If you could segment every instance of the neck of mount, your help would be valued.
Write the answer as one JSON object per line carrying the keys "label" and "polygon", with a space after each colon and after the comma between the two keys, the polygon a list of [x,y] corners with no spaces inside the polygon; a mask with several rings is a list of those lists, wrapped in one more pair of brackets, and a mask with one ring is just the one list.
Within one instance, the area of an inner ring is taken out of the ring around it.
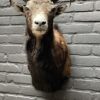
{"label": "neck of mount", "polygon": [[43,36],[37,37],[35,35],[34,36],[32,32],[30,33],[27,31],[31,40],[34,40],[34,48],[41,48],[41,46],[46,48],[50,48],[52,46],[54,38],[53,27],[50,27],[50,29],[49,27],[47,31]]}
{"label": "neck of mount", "polygon": [[[42,46],[47,48],[51,48],[49,47],[52,46],[54,38],[53,27],[51,30],[49,27],[49,29],[42,37],[38,42],[39,42],[39,45],[37,46]],[[36,42],[37,42],[37,41],[36,40]]]}

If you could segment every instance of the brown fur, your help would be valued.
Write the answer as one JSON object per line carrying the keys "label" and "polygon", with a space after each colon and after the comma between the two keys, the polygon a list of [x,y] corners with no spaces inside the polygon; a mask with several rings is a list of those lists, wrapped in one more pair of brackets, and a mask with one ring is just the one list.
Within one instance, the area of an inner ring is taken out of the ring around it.
{"label": "brown fur", "polygon": [[[26,22],[27,26],[26,31],[26,35],[28,35],[28,39],[26,43],[26,50],[27,56],[28,66],[32,79],[32,83],[36,89],[41,90],[47,92],[53,92],[58,90],[61,89],[61,88],[65,82],[69,77],[71,72],[70,68],[71,66],[70,54],[69,53],[68,46],[66,43],[64,38],[57,25],[53,25],[53,21],[54,17],[60,14],[64,10],[66,6],[60,5],[56,6],[56,8],[52,8],[52,5],[50,3],[42,2],[40,7],[40,3],[38,0],[38,3],[32,3],[33,1],[37,1],[35,0],[30,0],[24,8],[23,10],[22,7],[18,6],[17,6],[21,11],[25,11],[23,12],[26,18]],[[32,29],[32,15],[36,14],[41,9],[46,14],[48,23],[48,27],[45,32],[45,33],[41,35],[41,33],[41,31],[36,31]],[[46,0],[42,0],[44,1]],[[34,4],[34,8],[33,6]]]}
{"label": "brown fur", "polygon": [[[65,53],[64,56],[67,56],[66,59],[66,61],[63,73],[64,75],[69,77],[71,73],[70,66],[71,68],[71,60],[69,54],[70,56],[69,51],[66,41],[65,43],[65,40],[61,32],[60,33],[58,28],[57,28],[55,29],[54,30],[55,44],[56,42],[59,46],[60,47],[62,48]],[[63,56],[62,53],[61,55]],[[67,51],[67,55],[66,54]],[[57,59],[56,57],[55,59]],[[58,56],[58,58],[59,58],[59,57]],[[58,63],[57,62],[57,64],[58,64]]]}
{"label": "brown fur", "polygon": [[71,62],[69,54],[68,46],[67,46],[63,36],[55,27],[53,32],[51,31],[50,33],[50,31],[44,36],[42,40],[38,40],[39,44],[38,49],[35,45],[37,44],[37,40],[36,42],[35,37],[30,37],[28,41],[27,40],[26,48],[28,60],[28,64],[29,70],[32,76],[32,82],[36,89],[41,90],[47,92],[51,92],[56,91],[60,89],[62,89],[61,88],[65,82],[65,80],[69,78],[71,70],[70,71],[71,63]]}

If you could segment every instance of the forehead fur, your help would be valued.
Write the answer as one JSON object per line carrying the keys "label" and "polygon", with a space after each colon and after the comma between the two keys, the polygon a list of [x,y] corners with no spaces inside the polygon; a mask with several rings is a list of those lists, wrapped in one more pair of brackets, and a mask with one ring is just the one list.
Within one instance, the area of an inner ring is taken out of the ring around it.
{"label": "forehead fur", "polygon": [[53,2],[52,2],[49,0],[29,0],[26,5],[28,8],[32,9],[33,8],[37,8],[37,9],[41,7],[41,8],[44,7],[49,9],[54,5]]}
{"label": "forehead fur", "polygon": [[44,4],[49,5],[53,5],[53,2],[49,0],[29,0],[26,5],[29,7],[33,6],[34,5],[43,5]]}
{"label": "forehead fur", "polygon": [[29,0],[29,1],[37,3],[43,3],[41,2],[50,3],[54,3],[50,0]]}

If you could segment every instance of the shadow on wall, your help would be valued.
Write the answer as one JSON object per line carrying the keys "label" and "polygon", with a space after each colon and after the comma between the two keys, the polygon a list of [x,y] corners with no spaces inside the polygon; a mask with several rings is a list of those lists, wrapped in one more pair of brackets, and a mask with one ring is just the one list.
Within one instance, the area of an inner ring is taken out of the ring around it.
{"label": "shadow on wall", "polygon": [[[56,92],[48,93],[40,92],[42,93],[42,97],[46,98],[42,100],[70,100],[70,95],[71,97],[69,89],[72,87],[72,83],[71,85],[72,82],[73,84],[72,79],[69,79],[63,87],[62,90]],[[39,99],[35,99],[38,100],[39,100]],[[40,100],[41,100],[42,99],[40,99]]]}
{"label": "shadow on wall", "polygon": [[66,90],[62,90],[64,91],[60,91],[53,93],[52,93],[45,95],[44,93],[45,97],[45,100],[67,100],[68,98],[66,96]]}

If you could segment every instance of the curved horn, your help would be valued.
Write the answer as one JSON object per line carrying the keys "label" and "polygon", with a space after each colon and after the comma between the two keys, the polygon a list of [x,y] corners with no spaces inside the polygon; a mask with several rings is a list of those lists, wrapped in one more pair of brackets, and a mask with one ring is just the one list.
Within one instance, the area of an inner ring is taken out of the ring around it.
{"label": "curved horn", "polygon": [[23,4],[25,3],[25,5],[28,0],[10,0],[10,2],[12,5],[16,3]]}
{"label": "curved horn", "polygon": [[[55,3],[59,1],[60,0],[50,0],[54,3]],[[74,0],[69,0],[71,6],[71,2]]]}
{"label": "curved horn", "polygon": [[30,1],[28,0],[22,0],[25,2]]}
{"label": "curved horn", "polygon": [[55,3],[59,0],[50,0],[54,3]]}

